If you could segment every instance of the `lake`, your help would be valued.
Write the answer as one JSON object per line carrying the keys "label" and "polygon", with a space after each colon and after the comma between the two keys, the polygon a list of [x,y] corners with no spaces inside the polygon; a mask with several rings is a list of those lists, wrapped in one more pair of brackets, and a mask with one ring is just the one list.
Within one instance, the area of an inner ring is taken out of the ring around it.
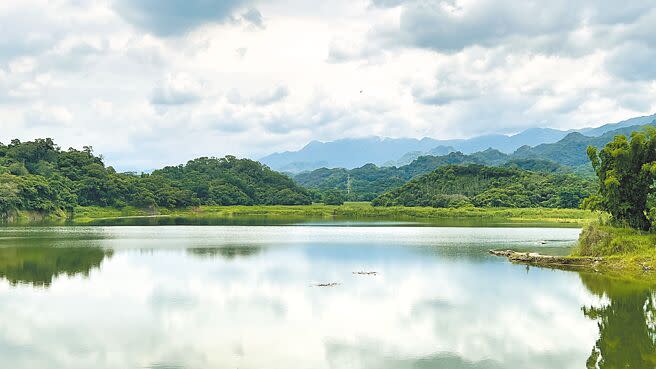
{"label": "lake", "polygon": [[296,226],[119,226],[97,227],[0,227],[0,368],[267,368],[586,368],[653,368],[656,364],[656,308],[652,286],[613,280],[597,274],[537,268],[513,264],[487,253],[492,248],[532,250],[553,254],[568,254],[580,230],[568,228],[467,227],[417,227],[392,223],[370,227],[355,222]]}

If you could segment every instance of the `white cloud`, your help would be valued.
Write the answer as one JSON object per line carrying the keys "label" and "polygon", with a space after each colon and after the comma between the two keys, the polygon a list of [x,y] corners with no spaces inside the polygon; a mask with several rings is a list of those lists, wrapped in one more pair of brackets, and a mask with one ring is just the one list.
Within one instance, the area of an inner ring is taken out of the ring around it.
{"label": "white cloud", "polygon": [[0,4],[0,22],[5,35],[0,42],[0,141],[51,136],[63,146],[93,145],[115,167],[137,169],[182,162],[195,156],[232,154],[255,157],[279,150],[297,149],[309,141],[373,135],[451,138],[498,132],[512,132],[534,126],[573,128],[610,122],[637,115],[652,114],[656,108],[655,37],[656,6],[643,1],[556,1],[547,3],[531,1],[453,0],[438,3],[420,0],[337,0],[329,3],[295,0],[208,2],[200,0],[167,2],[166,6],[150,0],[126,1],[27,0]]}
{"label": "white cloud", "polygon": [[652,48],[642,43],[627,43],[614,49],[608,56],[606,65],[609,71],[627,80],[635,81],[656,80],[656,48]]}
{"label": "white cloud", "polygon": [[20,74],[28,73],[34,70],[36,66],[36,62],[34,58],[26,57],[21,57],[14,60],[9,63],[9,70],[11,73]]}
{"label": "white cloud", "polygon": [[70,124],[73,118],[72,113],[64,107],[58,106],[45,106],[39,105],[26,112],[24,116],[24,124],[33,128],[40,126],[61,126]]}
{"label": "white cloud", "polygon": [[[428,48],[445,52],[457,51],[473,46],[521,48],[559,54],[579,48],[589,51],[608,43],[631,37],[644,30],[642,23],[654,10],[654,5],[643,1],[631,0],[620,3],[612,0],[582,0],[578,1],[556,0],[550,2],[505,0],[454,0],[438,2],[422,0],[392,1],[393,6],[401,5],[397,25],[377,35],[387,43]],[[390,6],[389,1],[376,2],[376,6]]]}
{"label": "white cloud", "polygon": [[195,102],[201,99],[202,85],[186,74],[179,73],[167,75],[165,79],[154,89],[151,99],[151,103],[157,105],[181,105]]}
{"label": "white cloud", "polygon": [[241,18],[243,21],[251,26],[255,29],[262,29],[266,28],[264,22],[263,16],[258,10],[254,8],[249,8],[246,12],[242,14]]}
{"label": "white cloud", "polygon": [[284,99],[289,95],[289,91],[287,87],[283,85],[281,85],[274,88],[264,91],[258,94],[252,98],[252,102],[258,105],[268,105],[273,104],[280,101]]}
{"label": "white cloud", "polygon": [[[244,4],[246,0],[228,0],[218,1],[196,0],[170,0],[163,2],[156,0],[113,0],[115,8],[119,14],[131,23],[149,32],[165,36],[172,36],[187,32],[206,23],[222,22],[230,19],[233,12]],[[256,18],[255,14],[249,12],[246,19]]]}

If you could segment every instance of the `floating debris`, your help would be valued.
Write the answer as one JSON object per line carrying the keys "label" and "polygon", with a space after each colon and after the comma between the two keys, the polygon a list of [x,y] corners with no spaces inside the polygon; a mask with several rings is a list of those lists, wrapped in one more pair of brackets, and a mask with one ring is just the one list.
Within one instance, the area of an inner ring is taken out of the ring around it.
{"label": "floating debris", "polygon": [[334,287],[340,285],[340,283],[334,282],[330,283],[323,283],[315,284],[316,287]]}
{"label": "floating debris", "polygon": [[374,271],[360,271],[356,272],[353,272],[354,275],[377,275],[378,273]]}

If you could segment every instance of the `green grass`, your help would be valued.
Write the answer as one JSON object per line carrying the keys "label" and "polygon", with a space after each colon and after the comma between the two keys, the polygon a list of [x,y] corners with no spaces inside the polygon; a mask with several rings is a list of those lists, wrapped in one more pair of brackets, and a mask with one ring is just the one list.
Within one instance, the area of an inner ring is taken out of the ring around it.
{"label": "green grass", "polygon": [[76,222],[83,223],[96,219],[105,218],[113,218],[135,216],[147,216],[155,214],[162,214],[160,210],[156,211],[145,209],[141,209],[133,207],[126,207],[119,209],[110,207],[88,206],[85,207],[79,206],[74,209],[74,219]]}
{"label": "green grass", "polygon": [[643,278],[656,280],[653,272],[656,271],[656,234],[638,231],[633,229],[614,227],[598,223],[592,223],[583,228],[577,247],[573,251],[572,256],[599,256],[604,257],[604,261],[599,267],[606,271],[623,273],[634,276],[639,275]]}
{"label": "green grass", "polygon": [[0,226],[4,224],[21,225],[27,225],[51,223],[55,223],[62,222],[68,215],[63,211],[51,212],[46,213],[34,211],[17,210],[10,213],[4,217],[0,217]]}
{"label": "green grass", "polygon": [[612,256],[648,252],[656,251],[656,234],[652,233],[638,231],[630,228],[619,228],[597,223],[592,223],[583,228],[578,245],[574,252],[576,255],[585,256]]}
{"label": "green grass", "polygon": [[112,208],[90,207],[79,207],[75,209],[74,222],[79,224],[90,222],[97,219],[106,219],[126,217],[151,216],[155,215],[177,217],[222,218],[229,217],[290,217],[307,218],[374,219],[420,220],[441,219],[486,219],[505,220],[511,222],[529,222],[562,223],[576,225],[587,224],[598,219],[599,215],[587,211],[575,209],[515,208],[456,208],[406,207],[374,207],[367,203],[352,202],[339,206],[318,204],[297,206],[204,206],[181,209],[159,209],[151,211],[133,208],[116,209]]}
{"label": "green grass", "polygon": [[656,284],[656,233],[643,232],[628,228],[620,228],[607,225],[607,219],[602,219],[585,225],[582,230],[577,244],[569,256],[564,257],[570,259],[567,263],[563,262],[562,257],[550,259],[537,257],[523,261],[517,262],[544,267],[569,270],[576,270],[586,273],[601,273],[609,277],[629,282],[647,283],[652,285]]}

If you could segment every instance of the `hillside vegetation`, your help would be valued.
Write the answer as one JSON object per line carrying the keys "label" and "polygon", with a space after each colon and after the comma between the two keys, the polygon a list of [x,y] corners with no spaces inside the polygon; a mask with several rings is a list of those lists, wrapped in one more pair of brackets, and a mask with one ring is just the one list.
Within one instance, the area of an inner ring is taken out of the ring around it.
{"label": "hillside vegetation", "polygon": [[[470,154],[455,152],[439,156],[429,155],[419,156],[409,164],[397,167],[381,167],[371,164],[350,170],[341,168],[328,169],[323,168],[297,174],[293,176],[294,180],[302,186],[320,191],[334,190],[343,192],[346,199],[352,201],[368,201],[420,175],[428,173],[442,166],[457,164],[476,164],[509,167],[547,173],[573,173],[583,177],[593,177],[595,173],[587,157],[586,150],[588,146],[602,147],[613,140],[615,136],[624,135],[645,128],[645,126],[629,126],[609,131],[598,137],[589,137],[576,132],[571,133],[558,142],[539,145],[534,147],[524,146],[512,154],[507,154],[491,148]],[[346,194],[350,177],[350,194]]]}
{"label": "hillside vegetation", "polygon": [[[482,152],[466,155],[460,152],[454,152],[441,156],[422,156],[414,160],[410,164],[398,167],[379,167],[373,164],[368,164],[359,168],[349,170],[341,168],[330,169],[324,168],[298,174],[293,177],[297,183],[307,188],[320,191],[337,190],[343,192],[348,201],[370,201],[385,192],[403,185],[408,181],[416,176],[430,172],[439,167],[454,164],[473,164],[498,165],[508,160],[507,155],[491,148]],[[346,194],[350,182],[350,194]]]}
{"label": "hillside vegetation", "polygon": [[[571,169],[551,161],[531,158],[523,159],[513,159],[509,156],[493,149],[489,149],[484,151],[468,155],[458,152],[453,152],[447,155],[439,156],[421,156],[409,164],[399,167],[379,167],[372,164],[368,164],[362,167],[349,170],[341,168],[329,169],[323,168],[308,172],[301,173],[293,177],[296,182],[304,187],[322,192],[333,190],[341,191],[348,201],[370,201],[385,192],[401,186],[415,177],[431,172],[437,168],[449,165],[477,164],[491,166],[500,166],[549,173],[569,173]],[[350,179],[350,194],[346,193]]]}
{"label": "hillside vegetation", "polygon": [[487,207],[513,207],[578,208],[584,198],[589,197],[593,182],[570,174],[550,174],[533,172],[515,168],[488,167],[480,165],[472,164],[470,165],[449,165],[417,178],[398,188],[388,192],[373,200],[372,204],[376,206],[413,206],[458,207],[468,206]]}
{"label": "hillside vegetation", "polygon": [[361,221],[406,221],[460,226],[505,224],[528,225],[548,224],[552,226],[574,227],[591,223],[599,219],[598,214],[579,209],[517,208],[476,208],[472,207],[454,208],[410,207],[376,207],[364,202],[348,202],[341,205],[329,205],[319,204],[292,206],[266,205],[250,206],[201,206],[190,208],[173,209],[159,208],[156,216],[140,213],[138,209],[126,208],[122,209],[87,207],[78,207],[72,220],[74,224],[115,225],[204,224],[248,224],[252,225],[271,224],[292,224],[330,220]]}
{"label": "hillside vegetation", "polygon": [[[263,157],[260,161],[274,169],[285,172],[296,173],[322,168],[343,168],[352,169],[371,163],[381,166],[402,166],[421,156],[439,156],[458,151],[468,154],[479,152],[491,147],[507,154],[511,154],[521,147],[534,147],[557,142],[572,132],[548,128],[531,128],[514,135],[491,134],[464,139],[441,140],[428,138],[419,139],[370,137],[360,138],[346,138],[328,142],[312,141],[300,150],[276,153]],[[608,132],[625,128],[653,124],[656,115],[638,117],[615,123],[610,123],[594,128],[585,128],[577,131],[588,137],[598,137]]]}
{"label": "hillside vegetation", "polygon": [[[631,132],[629,139],[624,135],[618,135],[600,149],[593,146],[587,147],[587,154],[596,175],[597,191],[583,201],[583,207],[607,215],[586,225],[581,232],[577,246],[573,251],[570,258],[572,262],[584,261],[584,265],[595,271],[600,271],[616,275],[623,279],[630,279],[655,282],[656,257],[656,128],[648,126],[641,130]],[[529,255],[521,262],[534,263],[539,262],[544,266],[543,260],[552,260],[549,265],[561,268],[564,264],[561,260],[542,257],[533,257]]]}
{"label": "hillside vegetation", "polygon": [[524,146],[518,149],[513,155],[514,158],[535,158],[551,160],[560,164],[573,167],[585,166],[589,166],[590,162],[586,152],[588,146],[600,148],[613,141],[616,136],[628,136],[633,132],[643,130],[651,125],[645,125],[643,126],[631,126],[618,129],[607,132],[597,137],[589,137],[577,132],[571,133],[558,142],[547,144],[543,144],[533,147]]}
{"label": "hillside vegetation", "polygon": [[45,213],[60,213],[72,211],[76,206],[124,207],[129,205],[140,208],[165,207],[172,208],[196,205],[307,204],[311,202],[308,192],[294,183],[291,179],[254,161],[228,156],[224,158],[199,158],[182,165],[157,170],[150,174],[117,173],[113,168],[104,166],[102,157],[93,154],[92,148],[62,150],[50,139],[39,139],[28,142],[14,140],[8,145],[0,144],[0,218],[6,217],[14,211],[23,210]]}

